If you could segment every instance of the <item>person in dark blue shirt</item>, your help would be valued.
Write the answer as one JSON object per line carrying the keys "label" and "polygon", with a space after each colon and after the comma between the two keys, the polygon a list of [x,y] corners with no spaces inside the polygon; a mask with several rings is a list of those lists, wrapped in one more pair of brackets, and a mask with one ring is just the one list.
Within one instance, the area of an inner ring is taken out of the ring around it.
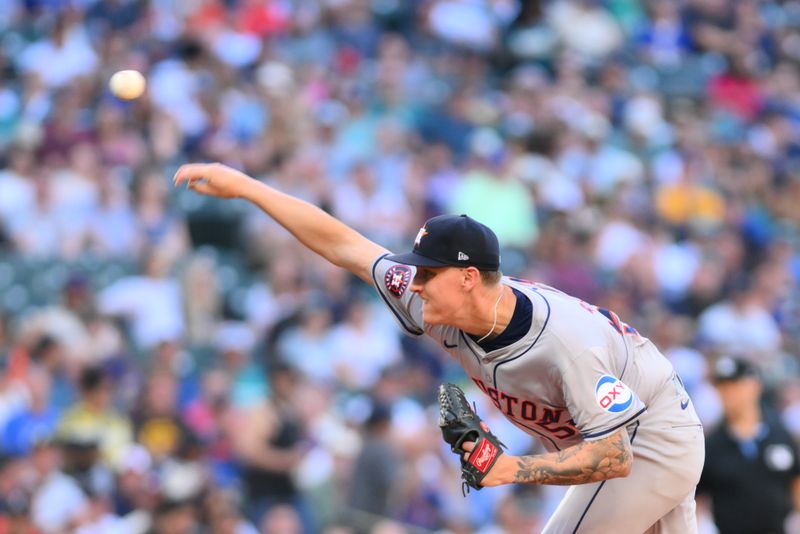
{"label": "person in dark blue shirt", "polygon": [[697,492],[709,496],[715,522],[721,534],[764,534],[786,532],[785,521],[793,509],[800,509],[800,456],[792,438],[776,414],[761,404],[762,385],[756,367],[743,360],[725,357],[717,361],[713,373],[713,379],[723,404],[724,420],[706,439],[706,460]]}

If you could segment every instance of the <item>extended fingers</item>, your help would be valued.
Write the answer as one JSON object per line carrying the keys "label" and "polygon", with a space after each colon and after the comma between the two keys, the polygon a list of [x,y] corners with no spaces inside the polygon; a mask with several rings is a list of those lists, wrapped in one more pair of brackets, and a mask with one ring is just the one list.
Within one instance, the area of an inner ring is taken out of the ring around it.
{"label": "extended fingers", "polygon": [[205,195],[215,195],[211,188],[208,182],[201,179],[196,180],[192,180],[187,183],[187,187],[192,190],[198,193]]}
{"label": "extended fingers", "polygon": [[206,164],[185,164],[180,167],[175,174],[173,180],[174,185],[178,186],[183,183],[192,184],[200,180],[205,180],[207,181],[210,175],[210,165]]}

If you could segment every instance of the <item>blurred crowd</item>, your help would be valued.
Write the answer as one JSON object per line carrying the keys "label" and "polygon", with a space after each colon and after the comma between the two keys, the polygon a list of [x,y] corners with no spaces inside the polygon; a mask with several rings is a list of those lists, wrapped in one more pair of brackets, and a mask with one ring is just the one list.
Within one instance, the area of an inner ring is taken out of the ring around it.
{"label": "blurred crowd", "polygon": [[[677,367],[708,429],[719,422],[721,407],[707,370],[722,354],[745,358],[762,370],[769,402],[800,441],[800,73],[800,1],[770,0],[0,0],[0,533],[300,533],[531,532],[542,526],[562,490],[509,486],[461,496],[457,461],[440,440],[433,391],[444,380],[459,382],[512,453],[537,452],[537,444],[510,427],[446,357],[427,341],[404,338],[370,288],[307,252],[266,216],[241,201],[211,201],[170,185],[176,166],[189,161],[222,161],[321,207],[389,249],[404,250],[426,218],[443,212],[466,213],[494,228],[501,240],[504,273],[541,281],[614,311],[660,347]],[[106,81],[119,69],[138,69],[149,79],[146,95],[122,102],[109,93]]]}

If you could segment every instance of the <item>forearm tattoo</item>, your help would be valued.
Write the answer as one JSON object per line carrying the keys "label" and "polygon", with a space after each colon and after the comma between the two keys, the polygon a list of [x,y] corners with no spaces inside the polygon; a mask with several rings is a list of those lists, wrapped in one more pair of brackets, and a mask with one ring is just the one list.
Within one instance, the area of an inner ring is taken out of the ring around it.
{"label": "forearm tattoo", "polygon": [[514,481],[518,483],[533,483],[555,485],[574,485],[594,482],[627,475],[633,458],[627,430],[623,429],[610,436],[596,441],[588,441],[558,452],[532,456],[522,456],[518,458],[518,468]]}

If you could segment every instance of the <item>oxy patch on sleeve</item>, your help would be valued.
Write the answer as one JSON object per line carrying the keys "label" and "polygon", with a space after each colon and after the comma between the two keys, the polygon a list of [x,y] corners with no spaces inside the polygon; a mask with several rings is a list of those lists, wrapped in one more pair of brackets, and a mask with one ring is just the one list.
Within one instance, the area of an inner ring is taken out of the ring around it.
{"label": "oxy patch on sleeve", "polygon": [[622,412],[630,408],[634,400],[634,395],[631,389],[620,380],[609,375],[603,375],[598,379],[595,389],[595,394],[598,405],[607,412],[616,413]]}

